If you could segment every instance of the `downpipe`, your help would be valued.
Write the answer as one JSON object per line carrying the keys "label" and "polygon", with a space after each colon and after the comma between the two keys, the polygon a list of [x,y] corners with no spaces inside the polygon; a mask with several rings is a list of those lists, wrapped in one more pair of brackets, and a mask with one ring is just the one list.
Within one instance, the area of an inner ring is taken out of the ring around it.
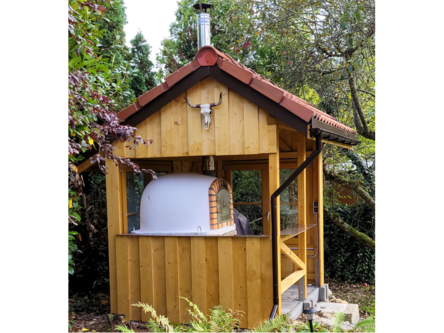
{"label": "downpipe", "polygon": [[279,285],[280,281],[278,281],[278,254],[278,245],[277,230],[278,226],[277,221],[277,198],[290,184],[322,151],[322,130],[315,128],[310,130],[310,132],[316,139],[316,149],[290,176],[271,196],[271,207],[272,229],[272,245],[273,267],[273,308],[269,318],[272,319],[275,317],[279,304]]}

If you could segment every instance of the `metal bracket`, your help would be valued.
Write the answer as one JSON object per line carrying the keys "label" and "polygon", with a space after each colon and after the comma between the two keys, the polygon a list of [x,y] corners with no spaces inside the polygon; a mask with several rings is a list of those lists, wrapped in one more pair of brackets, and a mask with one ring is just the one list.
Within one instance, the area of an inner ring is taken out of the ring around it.
{"label": "metal bracket", "polygon": [[305,300],[304,296],[305,284],[305,276],[301,277],[298,283],[299,295],[299,301],[303,301]]}
{"label": "metal bracket", "polygon": [[315,283],[317,287],[320,287],[320,273],[319,262],[319,258],[316,258],[315,261]]}

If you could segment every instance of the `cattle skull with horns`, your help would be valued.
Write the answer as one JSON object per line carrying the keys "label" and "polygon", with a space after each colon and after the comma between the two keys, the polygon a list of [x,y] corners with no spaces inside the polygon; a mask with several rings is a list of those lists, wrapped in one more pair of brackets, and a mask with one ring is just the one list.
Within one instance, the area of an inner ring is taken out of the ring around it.
{"label": "cattle skull with horns", "polygon": [[204,125],[205,129],[208,130],[212,119],[211,115],[212,111],[211,107],[219,106],[222,102],[222,93],[221,91],[219,100],[217,103],[203,104],[198,104],[194,105],[190,103],[186,97],[184,97],[188,105],[192,108],[199,108],[201,109],[201,113],[203,117]]}

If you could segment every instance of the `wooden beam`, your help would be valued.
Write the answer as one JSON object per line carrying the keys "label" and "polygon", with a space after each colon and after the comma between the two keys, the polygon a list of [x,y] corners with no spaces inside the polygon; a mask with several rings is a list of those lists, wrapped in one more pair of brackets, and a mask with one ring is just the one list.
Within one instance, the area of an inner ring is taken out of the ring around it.
{"label": "wooden beam", "polygon": [[282,240],[280,243],[280,248],[281,252],[285,254],[300,270],[306,270],[306,264],[294,254],[294,253]]}
{"label": "wooden beam", "polygon": [[[306,170],[303,170],[297,178],[298,194],[298,225],[306,226],[306,195],[307,194],[306,187]],[[299,133],[297,137],[298,163],[299,167],[306,159],[306,137]],[[307,253],[306,246],[307,242],[306,237],[307,232],[302,232],[298,237],[299,247],[298,252],[300,260],[305,263],[307,262]],[[307,277],[305,274],[304,293],[304,300],[307,296]]]}
{"label": "wooden beam", "polygon": [[297,282],[306,275],[304,271],[305,270],[297,270],[285,278],[285,279],[281,281],[280,286],[280,293],[282,294],[284,292],[294,284]]}
{"label": "wooden beam", "polygon": [[116,257],[116,235],[121,234],[122,232],[122,197],[121,193],[122,189],[121,178],[119,168],[113,161],[106,159],[106,165],[108,168],[108,173],[106,177],[107,215],[109,258],[110,290],[110,297],[111,313],[118,313],[117,300],[117,280]]}
{"label": "wooden beam", "polygon": [[296,235],[284,235],[286,236],[281,236],[280,239],[281,242],[285,242],[285,241],[294,237]]}
{"label": "wooden beam", "polygon": [[281,146],[283,150],[287,152],[292,150],[291,149],[282,139],[283,138],[279,138],[279,142],[280,148]]}
{"label": "wooden beam", "polygon": [[324,286],[324,224],[323,193],[323,152],[321,152],[314,161],[317,165],[317,171],[318,183],[317,181],[318,189],[318,207],[319,211],[318,216],[318,223],[319,241],[318,245],[319,253],[319,266],[320,286]]}
{"label": "wooden beam", "polygon": [[322,139],[322,142],[325,143],[333,145],[340,147],[349,149],[353,150],[353,147],[355,147],[351,145],[338,142],[329,140],[327,139]]}
{"label": "wooden beam", "polygon": [[[279,162],[280,155],[278,148],[274,154],[269,154],[269,166],[268,170],[269,178],[269,192],[267,199],[270,200],[272,194],[279,188],[280,184],[280,160]],[[280,236],[280,207],[279,196],[277,199],[277,206],[276,210],[277,220],[277,237],[279,241]],[[278,246],[277,252],[279,257],[272,260],[277,260],[278,274],[278,281],[281,281],[281,266],[280,245],[278,241],[277,247]],[[281,297],[279,297],[279,304],[277,313],[280,314],[282,313],[281,302]],[[272,232],[271,221],[271,217],[268,229],[270,232],[270,234],[273,238]],[[278,146],[279,139],[279,135],[277,130],[276,133],[277,138],[276,142]],[[281,284],[279,284],[279,295],[281,295],[281,292],[280,288]],[[271,210],[271,200],[269,206]]]}

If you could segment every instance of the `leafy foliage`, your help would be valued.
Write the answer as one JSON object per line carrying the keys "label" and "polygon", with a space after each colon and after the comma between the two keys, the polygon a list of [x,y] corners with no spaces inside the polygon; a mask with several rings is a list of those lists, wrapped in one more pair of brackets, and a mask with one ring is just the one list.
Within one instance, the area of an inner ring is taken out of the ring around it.
{"label": "leafy foliage", "polygon": [[355,328],[356,332],[375,332],[375,317],[373,316],[360,321],[360,322],[357,323],[354,328]]}
{"label": "leafy foliage", "polygon": [[[366,282],[372,285],[375,281],[375,252],[360,243],[344,232],[329,220],[325,219],[324,226],[325,258],[324,262],[325,268],[325,274],[327,277],[351,282]],[[363,203],[350,206],[337,205],[335,210],[347,224],[375,239],[375,227],[374,214],[372,210],[368,205]]]}
{"label": "leafy foliage", "polygon": [[[125,94],[120,85],[125,78],[120,76],[120,70],[112,71],[108,65],[108,59],[97,55],[99,41],[103,36],[99,26],[104,13],[109,9],[113,9],[114,2],[102,0],[88,1],[70,0],[68,4],[68,40],[69,50],[68,69],[68,131],[69,189],[68,193],[69,223],[77,226],[81,219],[78,211],[82,208],[79,203],[83,190],[84,181],[77,171],[76,163],[83,161],[82,153],[95,148],[98,152],[91,159],[92,163],[98,163],[100,170],[106,174],[106,168],[104,164],[106,158],[113,161],[117,165],[127,165],[136,172],[152,172],[148,170],[140,170],[137,164],[114,154],[113,142],[118,140],[122,142],[132,140],[134,149],[140,144],[150,145],[151,140],[147,140],[135,135],[136,128],[126,125],[122,125],[116,115],[116,106]],[[71,260],[74,247],[70,246],[68,255]],[[69,272],[73,274],[73,262],[69,261]]]}
{"label": "leafy foliage", "polygon": [[[150,331],[154,333],[191,333],[195,332],[206,333],[231,333],[240,326],[241,313],[230,310],[225,310],[220,306],[215,307],[207,318],[199,309],[196,305],[185,298],[180,297],[189,304],[190,308],[188,311],[190,313],[192,320],[190,325],[172,325],[167,318],[158,315],[155,309],[149,305],[141,303],[132,306],[140,308],[147,314],[151,314],[151,319],[147,326]],[[288,321],[285,316],[280,316],[271,321],[262,323],[257,329],[252,331],[254,333],[273,333],[277,332],[282,333],[289,327]],[[134,333],[134,331],[118,325],[117,330],[124,333]]]}

